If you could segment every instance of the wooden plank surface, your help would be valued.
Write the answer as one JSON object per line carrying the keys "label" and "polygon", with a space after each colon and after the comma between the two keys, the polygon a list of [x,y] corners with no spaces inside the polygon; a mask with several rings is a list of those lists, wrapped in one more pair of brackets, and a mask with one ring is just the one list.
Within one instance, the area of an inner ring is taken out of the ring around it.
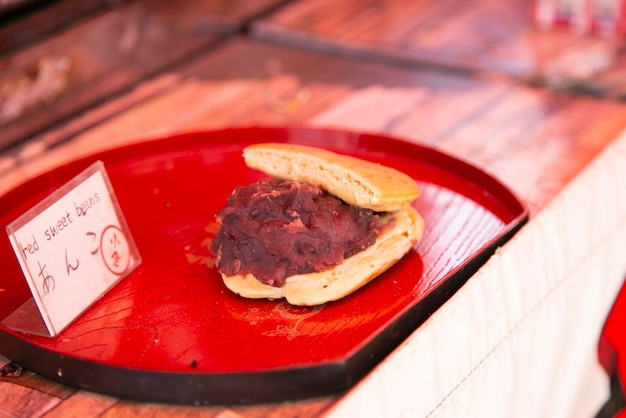
{"label": "wooden plank surface", "polygon": [[[111,7],[106,0],[77,0],[45,2],[40,0],[30,0],[22,1],[18,0],[11,3],[13,7],[3,9],[4,13],[0,13],[0,54],[5,54],[25,45],[30,42],[36,42],[43,37],[61,29],[68,23],[94,14]],[[11,2],[4,2],[6,8]]]}
{"label": "wooden plank surface", "polygon": [[430,1],[395,0],[380,2],[373,1],[356,3],[349,0],[302,0],[287,5],[269,17],[255,22],[251,29],[252,36],[293,45],[412,65],[431,65],[459,71],[491,73],[509,76],[556,89],[570,89],[622,99],[626,94],[626,65],[620,39],[580,35],[563,29],[539,30],[532,21],[534,1],[530,0],[518,0],[503,2],[495,0],[476,0],[464,1],[446,0],[434,2]]}
{"label": "wooden plank surface", "polygon": [[[0,56],[0,130],[0,150],[39,132],[131,87],[136,83],[197,52],[223,37],[240,31],[249,20],[276,6],[281,0],[236,1],[198,0],[184,2],[183,6],[167,1],[154,0],[143,2],[127,2],[83,19],[71,20],[74,14],[68,14],[66,25],[49,37]],[[16,31],[28,31],[33,18],[43,19],[41,13],[10,25]],[[52,20],[61,18],[56,14],[63,12],[66,6],[49,9],[44,16]],[[0,38],[3,33],[0,25]]]}
{"label": "wooden plank surface", "polygon": [[[6,169],[0,173],[0,194],[28,178],[74,158],[102,149],[174,133],[231,126],[267,124],[333,127],[384,133],[439,147],[481,166],[502,179],[531,204],[533,217],[543,211],[573,177],[609,145],[626,125],[626,104],[594,98],[552,94],[540,89],[526,87],[510,81],[466,77],[316,53],[241,39],[233,39],[211,53],[203,55],[186,65],[169,69],[167,81],[157,91],[138,100],[123,98],[130,105],[115,107],[115,100],[104,105],[120,110],[93,124],[67,142],[48,148],[45,142],[39,151],[22,158],[7,154],[0,162]],[[56,384],[25,372],[21,377],[1,380],[0,399],[22,399],[9,402],[8,414],[19,416],[217,416],[221,417],[284,416],[318,417],[341,396],[271,405],[194,407],[147,404],[109,398]],[[36,394],[38,400],[32,404],[23,401]],[[145,83],[158,83],[165,74]],[[142,94],[140,87],[128,95]],[[37,150],[36,137],[30,145]]]}
{"label": "wooden plank surface", "polygon": [[[511,87],[510,83],[493,83],[458,77],[451,77],[434,72],[397,69],[381,64],[310,53],[288,48],[277,47],[261,42],[251,42],[241,38],[228,42],[225,46],[139,86],[130,94],[119,99],[122,103],[117,106],[114,100],[104,106],[120,113],[108,116],[108,121],[78,134],[71,141],[74,157],[96,150],[173,133],[216,128],[227,126],[301,124],[314,117],[354,93],[357,87],[365,90],[368,86],[413,87],[406,96],[412,96],[416,106],[415,115],[422,109],[437,113],[431,122],[417,127],[413,134],[417,137],[424,135],[440,136],[468,117],[488,106],[490,102]],[[33,138],[22,154],[6,153],[0,159],[0,166],[13,180],[0,181],[0,193],[13,184],[64,160],[65,145],[45,152],[56,143],[57,131],[52,130],[39,137]],[[90,119],[90,113],[72,122],[82,127],[81,119]],[[45,154],[39,164],[23,164],[31,160],[37,160]],[[449,101],[455,102],[455,112],[449,112]],[[322,72],[318,71],[320,63],[330,70]],[[175,111],[184,106],[185,112]],[[124,111],[130,105],[133,111]]]}

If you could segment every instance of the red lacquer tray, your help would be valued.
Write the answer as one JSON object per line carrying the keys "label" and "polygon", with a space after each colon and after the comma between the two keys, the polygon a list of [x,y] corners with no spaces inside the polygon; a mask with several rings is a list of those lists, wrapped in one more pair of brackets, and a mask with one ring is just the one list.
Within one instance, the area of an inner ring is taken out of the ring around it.
{"label": "red lacquer tray", "polygon": [[[144,263],[54,339],[21,334],[0,326],[0,352],[29,370],[67,384],[120,397],[150,401],[199,404],[277,401],[335,393],[353,385],[449,298],[528,218],[528,208],[507,187],[477,168],[435,150],[384,136],[302,128],[242,128],[177,136],[112,150],[63,166],[22,185],[0,198],[0,220],[4,226],[96,160],[103,161]],[[414,204],[426,222],[426,234],[413,251],[383,275],[345,299],[317,307],[293,307],[282,301],[245,300],[227,290],[212,265],[208,247],[212,234],[209,228],[233,188],[258,180],[263,175],[246,167],[241,156],[243,147],[254,142],[302,142],[389,165],[414,177],[421,188],[421,196]],[[0,241],[0,319],[6,317],[31,295],[5,235]]]}

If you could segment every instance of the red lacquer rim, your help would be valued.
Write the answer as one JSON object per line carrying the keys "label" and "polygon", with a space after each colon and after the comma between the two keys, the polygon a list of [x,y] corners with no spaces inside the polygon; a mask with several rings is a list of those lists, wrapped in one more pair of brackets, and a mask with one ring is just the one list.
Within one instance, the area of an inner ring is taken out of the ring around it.
{"label": "red lacquer rim", "polygon": [[[102,159],[145,263],[54,340],[30,336],[0,327],[0,352],[28,369],[58,381],[115,396],[150,401],[199,404],[277,401],[334,393],[353,385],[437,309],[503,244],[529,219],[528,207],[510,189],[484,171],[430,147],[378,135],[320,129],[251,127],[180,135],[115,149],[73,162],[34,179],[0,197],[0,218],[5,224],[93,162]],[[342,301],[311,309],[292,308],[279,301],[249,301],[227,292],[214,271],[206,267],[205,229],[232,188],[259,178],[260,174],[245,167],[240,154],[244,146],[259,142],[292,142],[318,146],[380,162],[400,169],[415,178],[423,192],[415,204],[426,220],[427,234],[414,250],[383,276]],[[8,267],[0,278],[0,316],[5,317],[29,295],[7,242],[0,242],[0,261]]]}

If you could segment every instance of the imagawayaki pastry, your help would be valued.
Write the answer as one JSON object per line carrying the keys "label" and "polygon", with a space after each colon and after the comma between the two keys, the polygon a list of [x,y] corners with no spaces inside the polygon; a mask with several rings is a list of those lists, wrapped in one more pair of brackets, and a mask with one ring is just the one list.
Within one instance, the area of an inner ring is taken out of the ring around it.
{"label": "imagawayaki pastry", "polygon": [[389,268],[411,250],[423,236],[424,221],[411,204],[419,195],[419,189],[412,177],[387,166],[318,148],[300,145],[268,143],[249,146],[243,150],[243,158],[248,166],[261,171],[271,177],[234,190],[217,218],[220,228],[210,248],[216,257],[216,266],[226,286],[232,291],[246,298],[285,299],[293,305],[313,306],[342,298],[352,293]]}

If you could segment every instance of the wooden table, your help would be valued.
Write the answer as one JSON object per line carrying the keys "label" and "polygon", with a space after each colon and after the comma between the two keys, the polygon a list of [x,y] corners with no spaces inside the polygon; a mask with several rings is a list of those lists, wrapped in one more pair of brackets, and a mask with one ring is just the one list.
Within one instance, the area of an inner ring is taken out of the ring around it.
{"label": "wooden table", "polygon": [[[6,39],[6,46],[0,41],[0,53],[4,53],[3,64],[0,68],[0,79],[4,87],[1,93],[3,107],[0,113],[0,124],[3,134],[0,138],[0,148],[10,145],[22,138],[28,137],[75,114],[129,89],[137,82],[153,75],[211,45],[226,36],[241,31],[251,19],[277,4],[278,0],[258,0],[254,2],[189,1],[182,7],[172,7],[169,2],[152,0],[148,2],[123,2],[117,7],[112,7],[105,13],[90,14],[82,9],[103,8],[102,1],[84,2],[75,6],[72,1],[53,4],[49,8],[27,17],[26,21],[10,22],[4,27],[0,27],[0,40]],[[62,27],[61,31],[46,30],[44,40],[20,49],[20,39],[38,32],[30,30],[33,26],[42,31],[49,26]],[[88,15],[82,19],[70,19],[83,13]],[[63,24],[69,22],[73,23],[65,28]]]}
{"label": "wooden table", "polygon": [[[333,416],[365,415],[373,412],[378,416],[447,416],[470,415],[517,416],[588,416],[596,411],[608,396],[608,379],[597,363],[596,349],[601,328],[626,273],[626,264],[621,253],[626,239],[626,146],[626,105],[618,101],[530,86],[517,77],[493,77],[493,71],[441,71],[439,61],[430,66],[384,61],[360,54],[329,54],[298,46],[284,46],[233,34],[181,62],[143,78],[130,89],[70,117],[0,154],[0,195],[21,182],[75,158],[108,148],[175,133],[234,126],[265,125],[331,127],[388,134],[445,151],[475,164],[498,177],[526,200],[531,209],[531,221],[510,241],[435,314],[362,381],[347,393],[318,399],[262,405],[193,407],[133,402],[67,387],[25,371],[19,378],[0,378],[0,406],[9,416],[214,416],[218,417]],[[311,14],[316,2],[306,0],[290,3],[296,9]],[[321,2],[328,12],[348,2]],[[454,14],[442,29],[465,21]],[[327,15],[326,27],[340,26]],[[493,4],[484,9],[491,16]]]}
{"label": "wooden table", "polygon": [[405,65],[433,66],[457,72],[502,75],[523,80],[527,83],[545,85],[552,89],[576,91],[613,98],[623,98],[626,91],[625,75],[626,69],[625,55],[619,38],[584,36],[562,28],[546,31],[537,28],[533,21],[534,0],[515,0],[504,3],[493,0],[481,0],[465,2],[450,0],[435,2],[403,0],[392,0],[358,5],[348,0],[302,0],[289,4],[277,11],[251,23],[251,35],[257,38],[288,44]]}

